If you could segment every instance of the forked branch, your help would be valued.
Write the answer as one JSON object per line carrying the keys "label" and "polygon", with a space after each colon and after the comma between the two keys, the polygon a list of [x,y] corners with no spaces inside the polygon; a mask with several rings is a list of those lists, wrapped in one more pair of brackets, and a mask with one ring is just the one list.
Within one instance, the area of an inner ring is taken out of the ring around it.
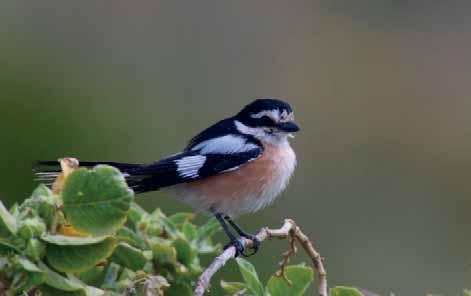
{"label": "forked branch", "polygon": [[[285,219],[283,226],[278,229],[271,229],[264,227],[257,233],[256,237],[260,242],[270,238],[290,239],[290,249],[283,254],[283,259],[280,264],[280,269],[277,274],[284,277],[284,270],[289,260],[290,256],[296,252],[295,242],[298,241],[304,250],[311,259],[314,267],[317,272],[319,282],[318,287],[318,292],[319,296],[327,296],[327,284],[326,271],[323,264],[323,259],[315,249],[312,243],[296,224],[294,220],[290,219]],[[202,296],[208,287],[211,279],[214,274],[225,265],[227,261],[235,257],[236,251],[233,246],[226,249],[218,256],[214,260],[211,264],[199,277],[194,293],[195,296]],[[243,243],[244,247],[248,247],[252,246],[253,242],[247,239],[243,239]]]}

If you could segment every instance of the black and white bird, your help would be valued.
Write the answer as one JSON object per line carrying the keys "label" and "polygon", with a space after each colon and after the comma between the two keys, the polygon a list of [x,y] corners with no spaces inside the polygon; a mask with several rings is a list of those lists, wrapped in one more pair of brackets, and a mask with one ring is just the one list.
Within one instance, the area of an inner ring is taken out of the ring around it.
{"label": "black and white bird", "polygon": [[[296,157],[288,141],[292,134],[299,131],[299,127],[294,121],[293,111],[289,104],[277,99],[257,99],[246,106],[236,115],[220,121],[201,132],[192,139],[183,151],[152,163],[144,164],[137,164],[110,162],[80,162],[80,166],[90,167],[100,164],[107,164],[118,168],[124,175],[129,186],[137,193],[141,193],[163,189],[168,190],[180,200],[189,204],[197,210],[211,213],[217,218],[230,240],[229,245],[235,245],[238,254],[247,255],[240,240],[229,230],[228,223],[242,237],[254,240],[253,253],[257,251],[259,244],[255,237],[242,230],[231,218],[247,213],[253,213],[269,205],[286,187],[296,165]],[[39,181],[51,183],[59,172],[57,161],[42,161],[38,163],[42,169],[35,172]]]}

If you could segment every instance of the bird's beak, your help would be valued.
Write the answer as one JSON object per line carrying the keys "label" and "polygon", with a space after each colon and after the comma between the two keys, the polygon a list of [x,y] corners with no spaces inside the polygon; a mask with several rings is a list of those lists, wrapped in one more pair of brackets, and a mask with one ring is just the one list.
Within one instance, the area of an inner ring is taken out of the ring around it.
{"label": "bird's beak", "polygon": [[299,131],[300,129],[298,125],[293,121],[289,121],[287,122],[282,122],[277,124],[277,128],[282,131],[289,133],[294,133]]}

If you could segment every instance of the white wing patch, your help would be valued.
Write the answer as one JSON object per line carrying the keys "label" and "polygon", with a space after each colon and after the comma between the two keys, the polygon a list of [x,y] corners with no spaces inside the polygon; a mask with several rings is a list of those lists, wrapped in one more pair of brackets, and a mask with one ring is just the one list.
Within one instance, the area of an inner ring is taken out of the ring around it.
{"label": "white wing patch", "polygon": [[180,159],[175,160],[175,162],[177,166],[177,171],[181,177],[190,178],[194,178],[198,177],[198,173],[199,169],[203,166],[206,160],[206,156],[201,155],[198,155],[194,156],[190,156],[184,157]]}
{"label": "white wing patch", "polygon": [[204,141],[193,147],[192,150],[200,150],[200,153],[205,154],[209,154],[213,153],[218,154],[229,154],[249,151],[260,148],[256,145],[251,143],[246,143],[245,139],[239,136],[233,135],[227,135],[220,137]]}

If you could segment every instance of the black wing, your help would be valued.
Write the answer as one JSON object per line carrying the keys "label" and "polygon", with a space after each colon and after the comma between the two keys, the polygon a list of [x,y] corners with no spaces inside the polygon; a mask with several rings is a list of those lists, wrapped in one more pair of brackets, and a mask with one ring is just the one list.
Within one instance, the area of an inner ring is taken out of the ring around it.
{"label": "black wing", "polygon": [[[119,169],[124,175],[129,186],[137,193],[141,193],[151,191],[181,183],[189,182],[233,170],[255,159],[262,153],[263,149],[257,146],[246,146],[251,148],[244,151],[238,151],[234,150],[229,153],[217,152],[217,147],[212,147],[215,152],[207,153],[203,153],[204,144],[201,149],[190,150],[171,156],[150,164],[136,164],[109,162],[80,162],[80,167],[92,167],[96,165],[105,164],[113,166]],[[58,161],[44,161],[39,163],[35,170],[36,180],[50,185],[60,172],[60,167]],[[212,145],[217,145],[217,139],[207,144]]]}
{"label": "black wing", "polygon": [[258,147],[246,151],[228,154],[218,153],[209,153],[203,154],[199,151],[192,150],[183,152],[157,162],[137,169],[133,171],[129,171],[126,177],[129,186],[137,193],[152,191],[181,183],[189,182],[201,179],[218,174],[234,170],[255,159],[262,153],[263,149]]}
{"label": "black wing", "polygon": [[197,145],[207,140],[217,138],[226,135],[234,134],[238,133],[238,132],[234,124],[234,120],[232,118],[228,118],[220,121],[207,128],[191,139],[188,145],[185,149],[185,151],[190,150]]}

